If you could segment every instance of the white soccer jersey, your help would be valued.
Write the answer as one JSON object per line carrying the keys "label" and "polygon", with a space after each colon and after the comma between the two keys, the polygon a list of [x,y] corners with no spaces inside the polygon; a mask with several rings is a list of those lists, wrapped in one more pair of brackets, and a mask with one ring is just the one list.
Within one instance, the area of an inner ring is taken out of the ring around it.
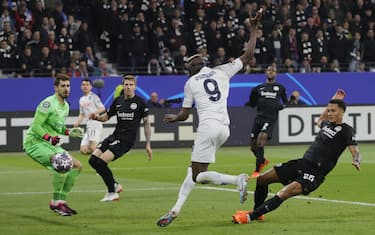
{"label": "white soccer jersey", "polygon": [[185,85],[184,90],[185,95],[182,107],[191,108],[194,103],[198,113],[200,123],[212,119],[220,121],[221,123],[229,125],[229,118],[227,110],[227,100],[229,92],[229,79],[242,69],[243,65],[241,60],[238,57],[237,59],[229,63],[212,68],[207,67],[203,67],[200,72],[189,78]]}
{"label": "white soccer jersey", "polygon": [[104,108],[104,106],[100,99],[97,95],[92,92],[91,91],[88,95],[84,96],[81,97],[79,101],[80,110],[80,114],[83,114],[84,118],[85,118],[84,121],[87,121],[87,125],[97,125],[102,123],[95,120],[90,120],[88,119],[90,114],[96,112],[98,108]]}

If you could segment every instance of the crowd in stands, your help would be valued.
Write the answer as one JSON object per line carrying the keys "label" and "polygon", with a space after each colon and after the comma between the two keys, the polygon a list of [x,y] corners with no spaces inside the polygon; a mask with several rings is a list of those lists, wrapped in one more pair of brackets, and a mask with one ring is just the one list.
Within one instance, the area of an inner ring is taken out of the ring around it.
{"label": "crowd in stands", "polygon": [[[255,56],[242,72],[247,73],[262,73],[267,65],[274,64],[282,72],[308,72],[375,71],[375,41],[374,36],[375,16],[375,1],[371,0],[189,0],[30,0],[14,1],[1,0],[0,25],[0,73],[26,77],[52,76],[57,72],[63,72],[75,77],[98,76],[107,76],[114,73],[107,68],[106,59],[117,68],[117,73],[128,72],[143,74],[186,74],[185,62],[188,57],[197,53],[204,55],[207,64],[213,66],[227,62],[241,55],[249,36],[247,17],[251,17],[261,6],[265,10],[257,36]],[[98,51],[104,52],[105,58],[97,58]]]}

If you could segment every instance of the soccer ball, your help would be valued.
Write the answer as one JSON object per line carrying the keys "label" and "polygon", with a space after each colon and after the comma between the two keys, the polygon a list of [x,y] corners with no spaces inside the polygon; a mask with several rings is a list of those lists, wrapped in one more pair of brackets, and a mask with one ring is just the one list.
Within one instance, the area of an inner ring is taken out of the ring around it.
{"label": "soccer ball", "polygon": [[73,166],[73,160],[71,156],[67,153],[57,153],[53,155],[51,159],[51,163],[55,171],[59,173],[65,173],[71,170]]}

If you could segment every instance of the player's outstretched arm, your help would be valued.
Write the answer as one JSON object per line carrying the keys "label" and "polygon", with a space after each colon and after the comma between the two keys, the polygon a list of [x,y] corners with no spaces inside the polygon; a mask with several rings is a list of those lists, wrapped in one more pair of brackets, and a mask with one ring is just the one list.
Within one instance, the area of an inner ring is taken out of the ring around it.
{"label": "player's outstretched arm", "polygon": [[348,147],[353,159],[352,161],[352,165],[359,171],[360,171],[361,159],[361,157],[358,146],[356,145],[351,145]]}
{"label": "player's outstretched arm", "polygon": [[109,120],[109,118],[107,112],[106,112],[103,114],[91,113],[89,119],[95,120],[99,121],[104,122],[108,120]]}
{"label": "player's outstretched arm", "polygon": [[241,60],[243,64],[243,66],[246,66],[250,61],[254,55],[255,45],[256,45],[257,31],[263,11],[263,10],[261,7],[256,14],[256,16],[250,19],[248,19],[250,24],[250,38],[247,44],[245,51],[240,57]]}
{"label": "player's outstretched arm", "polygon": [[[335,93],[332,97],[331,99],[339,99],[343,100],[346,94],[344,90],[340,88],[338,88]],[[325,109],[320,116],[318,120],[315,124],[319,127],[321,127],[322,120],[323,121],[328,119],[328,112],[326,107]]]}
{"label": "player's outstretched arm", "polygon": [[165,114],[163,120],[165,122],[169,123],[179,121],[185,121],[189,116],[191,108],[182,108],[180,112],[176,115],[177,114]]}

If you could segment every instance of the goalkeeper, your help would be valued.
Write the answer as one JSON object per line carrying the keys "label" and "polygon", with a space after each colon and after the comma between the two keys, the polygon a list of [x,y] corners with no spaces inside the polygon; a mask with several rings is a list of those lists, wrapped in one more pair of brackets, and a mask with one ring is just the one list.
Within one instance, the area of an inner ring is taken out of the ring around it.
{"label": "goalkeeper", "polygon": [[[69,112],[69,104],[65,101],[70,92],[70,77],[63,74],[57,74],[54,83],[55,94],[44,99],[37,107],[32,123],[27,131],[23,146],[25,151],[32,159],[50,170],[54,169],[51,164],[51,158],[54,154],[66,152],[59,144],[60,139],[59,135],[67,135],[71,137],[82,137],[83,133],[82,129],[78,128],[67,129],[65,126],[65,120]],[[54,171],[53,176],[53,197],[50,204],[50,209],[62,216],[70,216],[78,213],[69,207],[66,202],[67,195],[71,190],[82,167],[82,165],[77,159],[73,158],[73,169],[64,174]]]}

